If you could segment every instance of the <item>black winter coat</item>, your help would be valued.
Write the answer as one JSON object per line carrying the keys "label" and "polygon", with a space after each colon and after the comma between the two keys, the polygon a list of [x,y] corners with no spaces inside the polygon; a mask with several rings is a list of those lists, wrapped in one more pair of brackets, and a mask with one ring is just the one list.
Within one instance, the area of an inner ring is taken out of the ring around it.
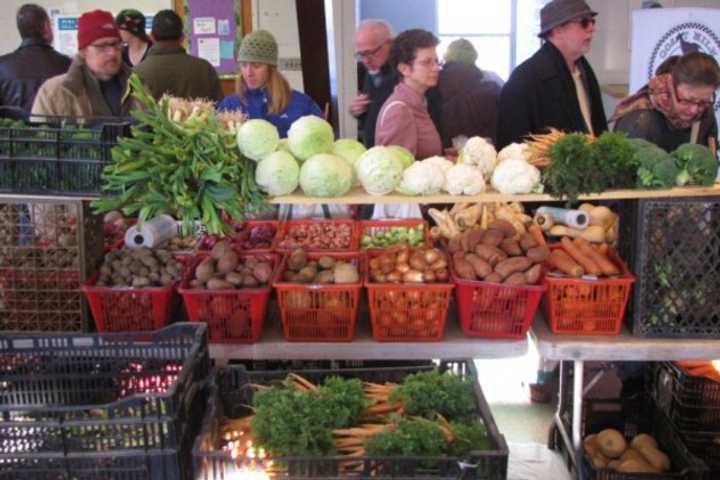
{"label": "black winter coat", "polygon": [[[498,149],[514,142],[521,142],[526,135],[534,133],[545,133],[550,126],[568,132],[588,132],[581,112],[573,79],[561,52],[550,42],[546,43],[530,58],[516,68],[503,88],[500,96],[498,126]],[[594,133],[598,135],[607,130],[607,121],[604,110],[599,85],[590,65],[583,56],[578,64],[582,71],[591,110],[591,117]]]}
{"label": "black winter coat", "polygon": [[[71,62],[70,58],[54,50],[52,46],[42,42],[26,39],[21,44],[19,48],[11,53],[0,57],[0,105],[4,106],[19,107],[29,114],[31,110],[36,93],[44,81],[50,78],[67,72]],[[23,117],[20,115],[13,115],[7,111],[0,111],[0,116]]]}

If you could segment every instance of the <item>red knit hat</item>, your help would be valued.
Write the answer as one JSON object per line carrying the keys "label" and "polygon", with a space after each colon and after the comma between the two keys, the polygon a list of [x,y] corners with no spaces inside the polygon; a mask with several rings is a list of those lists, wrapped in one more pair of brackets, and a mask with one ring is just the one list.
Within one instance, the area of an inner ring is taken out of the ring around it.
{"label": "red knit hat", "polygon": [[82,49],[86,47],[91,43],[100,38],[111,37],[120,39],[119,30],[111,13],[103,10],[95,10],[81,15],[78,20],[78,48]]}

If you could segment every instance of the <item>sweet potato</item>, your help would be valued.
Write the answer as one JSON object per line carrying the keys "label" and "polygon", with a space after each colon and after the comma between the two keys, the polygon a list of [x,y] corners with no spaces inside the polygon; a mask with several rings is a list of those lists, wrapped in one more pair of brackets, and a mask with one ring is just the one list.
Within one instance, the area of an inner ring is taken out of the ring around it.
{"label": "sweet potato", "polygon": [[515,257],[504,260],[496,265],[494,270],[505,279],[515,273],[519,272],[523,272],[529,269],[534,263],[527,257],[521,256],[523,257]]}
{"label": "sweet potato", "polygon": [[500,249],[496,247],[488,245],[482,244],[478,244],[475,249],[474,253],[483,259],[487,261],[490,265],[494,267],[498,263],[503,260],[507,259],[507,254]]}
{"label": "sweet potato", "polygon": [[468,280],[475,280],[476,276],[475,271],[471,263],[464,258],[460,258],[458,255],[454,259],[453,266],[455,271],[460,278]]}
{"label": "sweet potato", "polygon": [[484,278],[491,273],[492,273],[493,269],[491,265],[485,260],[475,254],[470,253],[465,255],[465,260],[467,261],[472,265],[476,275],[479,278]]}
{"label": "sweet potato", "polygon": [[500,248],[510,256],[519,256],[523,255],[523,251],[521,248],[520,244],[517,240],[510,238],[506,238],[500,243]]}
{"label": "sweet potato", "polygon": [[541,245],[530,248],[525,255],[535,263],[542,263],[546,260],[550,253],[550,251],[547,246]]}
{"label": "sweet potato", "polygon": [[530,268],[525,273],[526,281],[528,285],[536,285],[539,281],[542,271],[542,265],[538,263]]}
{"label": "sweet potato", "polygon": [[491,229],[486,231],[482,238],[482,244],[491,246],[496,247],[502,242],[505,237],[503,231],[496,229]]}
{"label": "sweet potato", "polygon": [[512,238],[518,233],[513,224],[506,220],[502,219],[496,219],[489,224],[488,229],[495,229],[501,231],[505,237]]}
{"label": "sweet potato", "polygon": [[526,233],[521,236],[519,243],[522,249],[526,252],[530,249],[539,245],[531,233]]}
{"label": "sweet potato", "polygon": [[484,281],[489,282],[497,283],[501,283],[503,280],[502,276],[495,272],[493,272],[484,278]]}
{"label": "sweet potato", "polygon": [[516,272],[506,278],[502,283],[509,285],[525,285],[527,281],[524,273],[520,272]]}
{"label": "sweet potato", "polygon": [[477,244],[481,242],[484,236],[485,231],[479,228],[476,228],[466,231],[461,238],[461,242],[464,252],[472,252]]}

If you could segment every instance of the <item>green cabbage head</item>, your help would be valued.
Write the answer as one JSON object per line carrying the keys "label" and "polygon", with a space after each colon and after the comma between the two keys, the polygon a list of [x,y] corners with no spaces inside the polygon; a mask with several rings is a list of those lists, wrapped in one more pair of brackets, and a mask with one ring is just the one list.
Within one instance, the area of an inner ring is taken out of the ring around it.
{"label": "green cabbage head", "polygon": [[275,151],[280,140],[277,128],[268,121],[261,119],[253,119],[245,121],[237,132],[237,143],[241,153],[246,157],[255,161],[259,161],[271,152]]}
{"label": "green cabbage head", "polygon": [[411,151],[404,147],[397,145],[393,145],[386,147],[389,149],[399,155],[399,156],[403,163],[404,168],[408,168],[415,162],[415,158]]}
{"label": "green cabbage head", "polygon": [[404,167],[403,161],[400,156],[388,147],[380,146],[375,146],[370,149],[360,157],[356,164],[356,170],[357,176],[364,189],[371,195],[383,195],[392,192],[398,185],[402,179]]}
{"label": "green cabbage head", "polygon": [[313,115],[308,115],[300,118],[293,123],[288,131],[288,140],[291,151],[298,160],[302,162],[317,154],[332,152],[334,143],[334,133],[331,125],[323,119]]}
{"label": "green cabbage head", "polygon": [[307,159],[302,165],[300,171],[300,185],[305,195],[317,197],[336,197],[341,196],[348,192],[352,185],[352,170],[346,161],[339,157],[331,154],[318,154]]}
{"label": "green cabbage head", "polygon": [[300,168],[297,162],[292,155],[284,151],[276,151],[267,156],[257,164],[255,175],[255,182],[266,192],[272,196],[278,196],[290,194],[297,188],[299,181]]}
{"label": "green cabbage head", "polygon": [[354,139],[338,139],[335,143],[332,153],[346,160],[353,170],[353,176],[354,178],[353,183],[354,185],[358,184],[357,177],[355,173],[355,165],[360,156],[367,151],[366,147],[361,143]]}

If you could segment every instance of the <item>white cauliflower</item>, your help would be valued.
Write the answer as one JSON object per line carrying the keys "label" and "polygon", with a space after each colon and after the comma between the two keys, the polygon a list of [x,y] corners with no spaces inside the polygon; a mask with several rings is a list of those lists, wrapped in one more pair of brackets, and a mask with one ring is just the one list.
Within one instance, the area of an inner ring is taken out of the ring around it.
{"label": "white cauliflower", "polygon": [[513,158],[520,158],[529,161],[530,157],[530,151],[528,147],[525,143],[511,143],[501,150],[498,154],[497,159],[497,163],[499,164],[508,159]]}
{"label": "white cauliflower", "polygon": [[446,172],[445,190],[452,195],[476,195],[482,192],[485,188],[485,180],[481,171],[479,168],[465,164],[456,164]]}
{"label": "white cauliflower", "polygon": [[460,152],[458,159],[458,163],[467,164],[477,166],[485,177],[489,177],[492,173],[497,163],[497,153],[493,145],[481,137],[475,136],[470,138]]}
{"label": "white cauliflower", "polygon": [[449,169],[454,165],[454,163],[441,156],[434,156],[432,157],[428,157],[420,162],[423,163],[431,164],[440,168],[445,175]]}
{"label": "white cauliflower", "polygon": [[522,158],[511,158],[499,164],[493,173],[491,183],[494,188],[499,192],[505,194],[523,194],[532,192],[538,189],[540,182],[540,171]]}
{"label": "white cauliflower", "polygon": [[402,180],[396,190],[401,194],[413,196],[418,195],[429,195],[437,193],[443,188],[445,181],[445,174],[441,165],[437,162],[418,161],[412,164],[411,166],[404,170]]}

